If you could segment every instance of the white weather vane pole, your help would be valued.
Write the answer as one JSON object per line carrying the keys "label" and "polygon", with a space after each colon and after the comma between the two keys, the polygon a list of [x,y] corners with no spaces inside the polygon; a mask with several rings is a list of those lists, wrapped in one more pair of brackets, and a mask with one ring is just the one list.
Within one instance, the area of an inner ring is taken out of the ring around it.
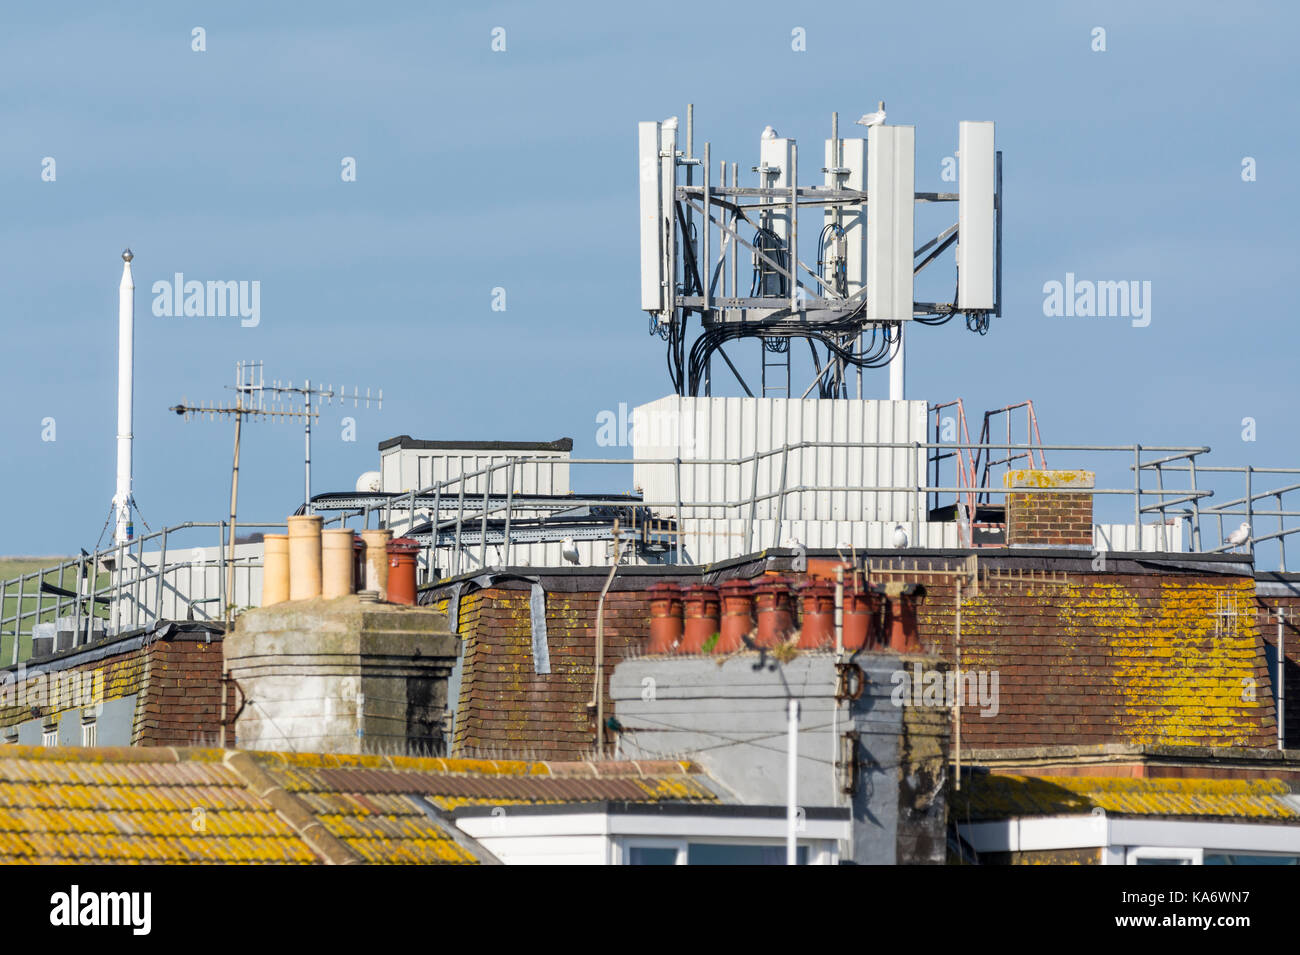
{"label": "white weather vane pole", "polygon": [[122,253],[124,265],[119,291],[118,397],[116,491],[113,501],[116,518],[114,540],[118,545],[132,540],[133,532],[130,516],[132,501],[132,440],[134,284],[131,266],[133,255],[129,248]]}

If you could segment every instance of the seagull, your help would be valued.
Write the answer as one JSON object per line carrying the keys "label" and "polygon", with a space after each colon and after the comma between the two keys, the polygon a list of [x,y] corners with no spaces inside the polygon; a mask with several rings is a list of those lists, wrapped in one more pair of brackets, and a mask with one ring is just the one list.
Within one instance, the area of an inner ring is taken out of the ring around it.
{"label": "seagull", "polygon": [[562,540],[562,556],[565,561],[575,565],[579,564],[579,552],[572,538],[567,537]]}
{"label": "seagull", "polygon": [[766,125],[760,137],[764,140],[769,140],[778,138],[778,134],[771,125]]}
{"label": "seagull", "polygon": [[517,562],[517,566],[522,567],[531,567],[531,560],[526,556],[518,558]]}
{"label": "seagull", "polygon": [[897,549],[906,548],[909,542],[907,533],[903,525],[896,523],[893,535],[893,547]]}
{"label": "seagull", "polygon": [[879,107],[876,112],[865,114],[855,123],[868,127],[883,125],[885,123],[886,113],[884,101],[879,101]]}
{"label": "seagull", "polygon": [[1234,548],[1238,547],[1247,542],[1250,537],[1251,526],[1248,522],[1243,522],[1238,529],[1229,534],[1225,540],[1225,543],[1230,545]]}

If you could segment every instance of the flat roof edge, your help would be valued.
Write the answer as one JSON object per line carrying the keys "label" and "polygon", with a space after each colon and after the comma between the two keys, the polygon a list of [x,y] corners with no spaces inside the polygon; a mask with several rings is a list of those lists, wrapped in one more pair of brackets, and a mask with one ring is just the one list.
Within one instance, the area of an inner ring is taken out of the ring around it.
{"label": "flat roof edge", "polygon": [[380,441],[378,447],[380,452],[394,448],[417,450],[473,450],[496,451],[537,451],[570,452],[573,447],[573,438],[564,437],[548,442],[525,441],[486,441],[482,440],[460,441],[415,439],[404,434]]}

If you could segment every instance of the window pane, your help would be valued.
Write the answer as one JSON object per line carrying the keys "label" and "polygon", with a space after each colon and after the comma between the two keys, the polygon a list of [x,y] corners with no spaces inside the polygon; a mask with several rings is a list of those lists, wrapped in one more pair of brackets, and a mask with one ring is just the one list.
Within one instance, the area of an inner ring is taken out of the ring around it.
{"label": "window pane", "polygon": [[629,848],[628,859],[628,865],[676,865],[677,849],[670,847],[634,847]]}
{"label": "window pane", "polygon": [[[784,865],[786,860],[786,849],[784,845],[758,845],[691,843],[688,847],[688,865]],[[808,865],[808,846],[798,846],[796,858],[799,865]]]}
{"label": "window pane", "polygon": [[1300,858],[1293,856],[1269,855],[1229,854],[1220,853],[1216,854],[1206,853],[1203,860],[1205,865],[1295,865],[1300,864]]}

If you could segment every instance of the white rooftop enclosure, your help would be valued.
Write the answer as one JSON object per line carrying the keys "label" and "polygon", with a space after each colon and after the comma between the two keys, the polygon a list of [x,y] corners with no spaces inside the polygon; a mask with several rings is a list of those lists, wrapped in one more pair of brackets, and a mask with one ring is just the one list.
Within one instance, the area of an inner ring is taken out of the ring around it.
{"label": "white rooftop enclosure", "polygon": [[[380,449],[382,492],[399,493],[427,488],[514,458],[522,458],[514,469],[513,490],[515,494],[538,495],[566,494],[570,492],[569,471],[572,443],[570,439],[547,442],[437,441],[416,440],[404,435],[381,442]],[[507,490],[507,469],[500,468],[493,472],[489,493],[504,494]],[[463,482],[466,494],[482,494],[485,488],[483,476],[469,477]]]}
{"label": "white rooftop enclosure", "polygon": [[[645,464],[646,459],[682,459],[681,492],[683,518],[748,518],[750,496],[775,495],[757,501],[754,518],[828,521],[914,521],[924,518],[922,495],[909,491],[879,492],[850,489],[875,486],[910,487],[925,484],[925,448],[879,448],[878,443],[926,442],[927,407],[924,401],[756,398],[691,398],[668,396],[634,409],[634,476],[647,502],[672,505],[652,508],[665,517],[675,517],[677,490],[673,464]],[[842,442],[852,447],[799,448],[801,442]],[[777,495],[783,486],[825,489],[796,491],[785,495],[784,506]],[[755,463],[721,463],[771,451]]]}

